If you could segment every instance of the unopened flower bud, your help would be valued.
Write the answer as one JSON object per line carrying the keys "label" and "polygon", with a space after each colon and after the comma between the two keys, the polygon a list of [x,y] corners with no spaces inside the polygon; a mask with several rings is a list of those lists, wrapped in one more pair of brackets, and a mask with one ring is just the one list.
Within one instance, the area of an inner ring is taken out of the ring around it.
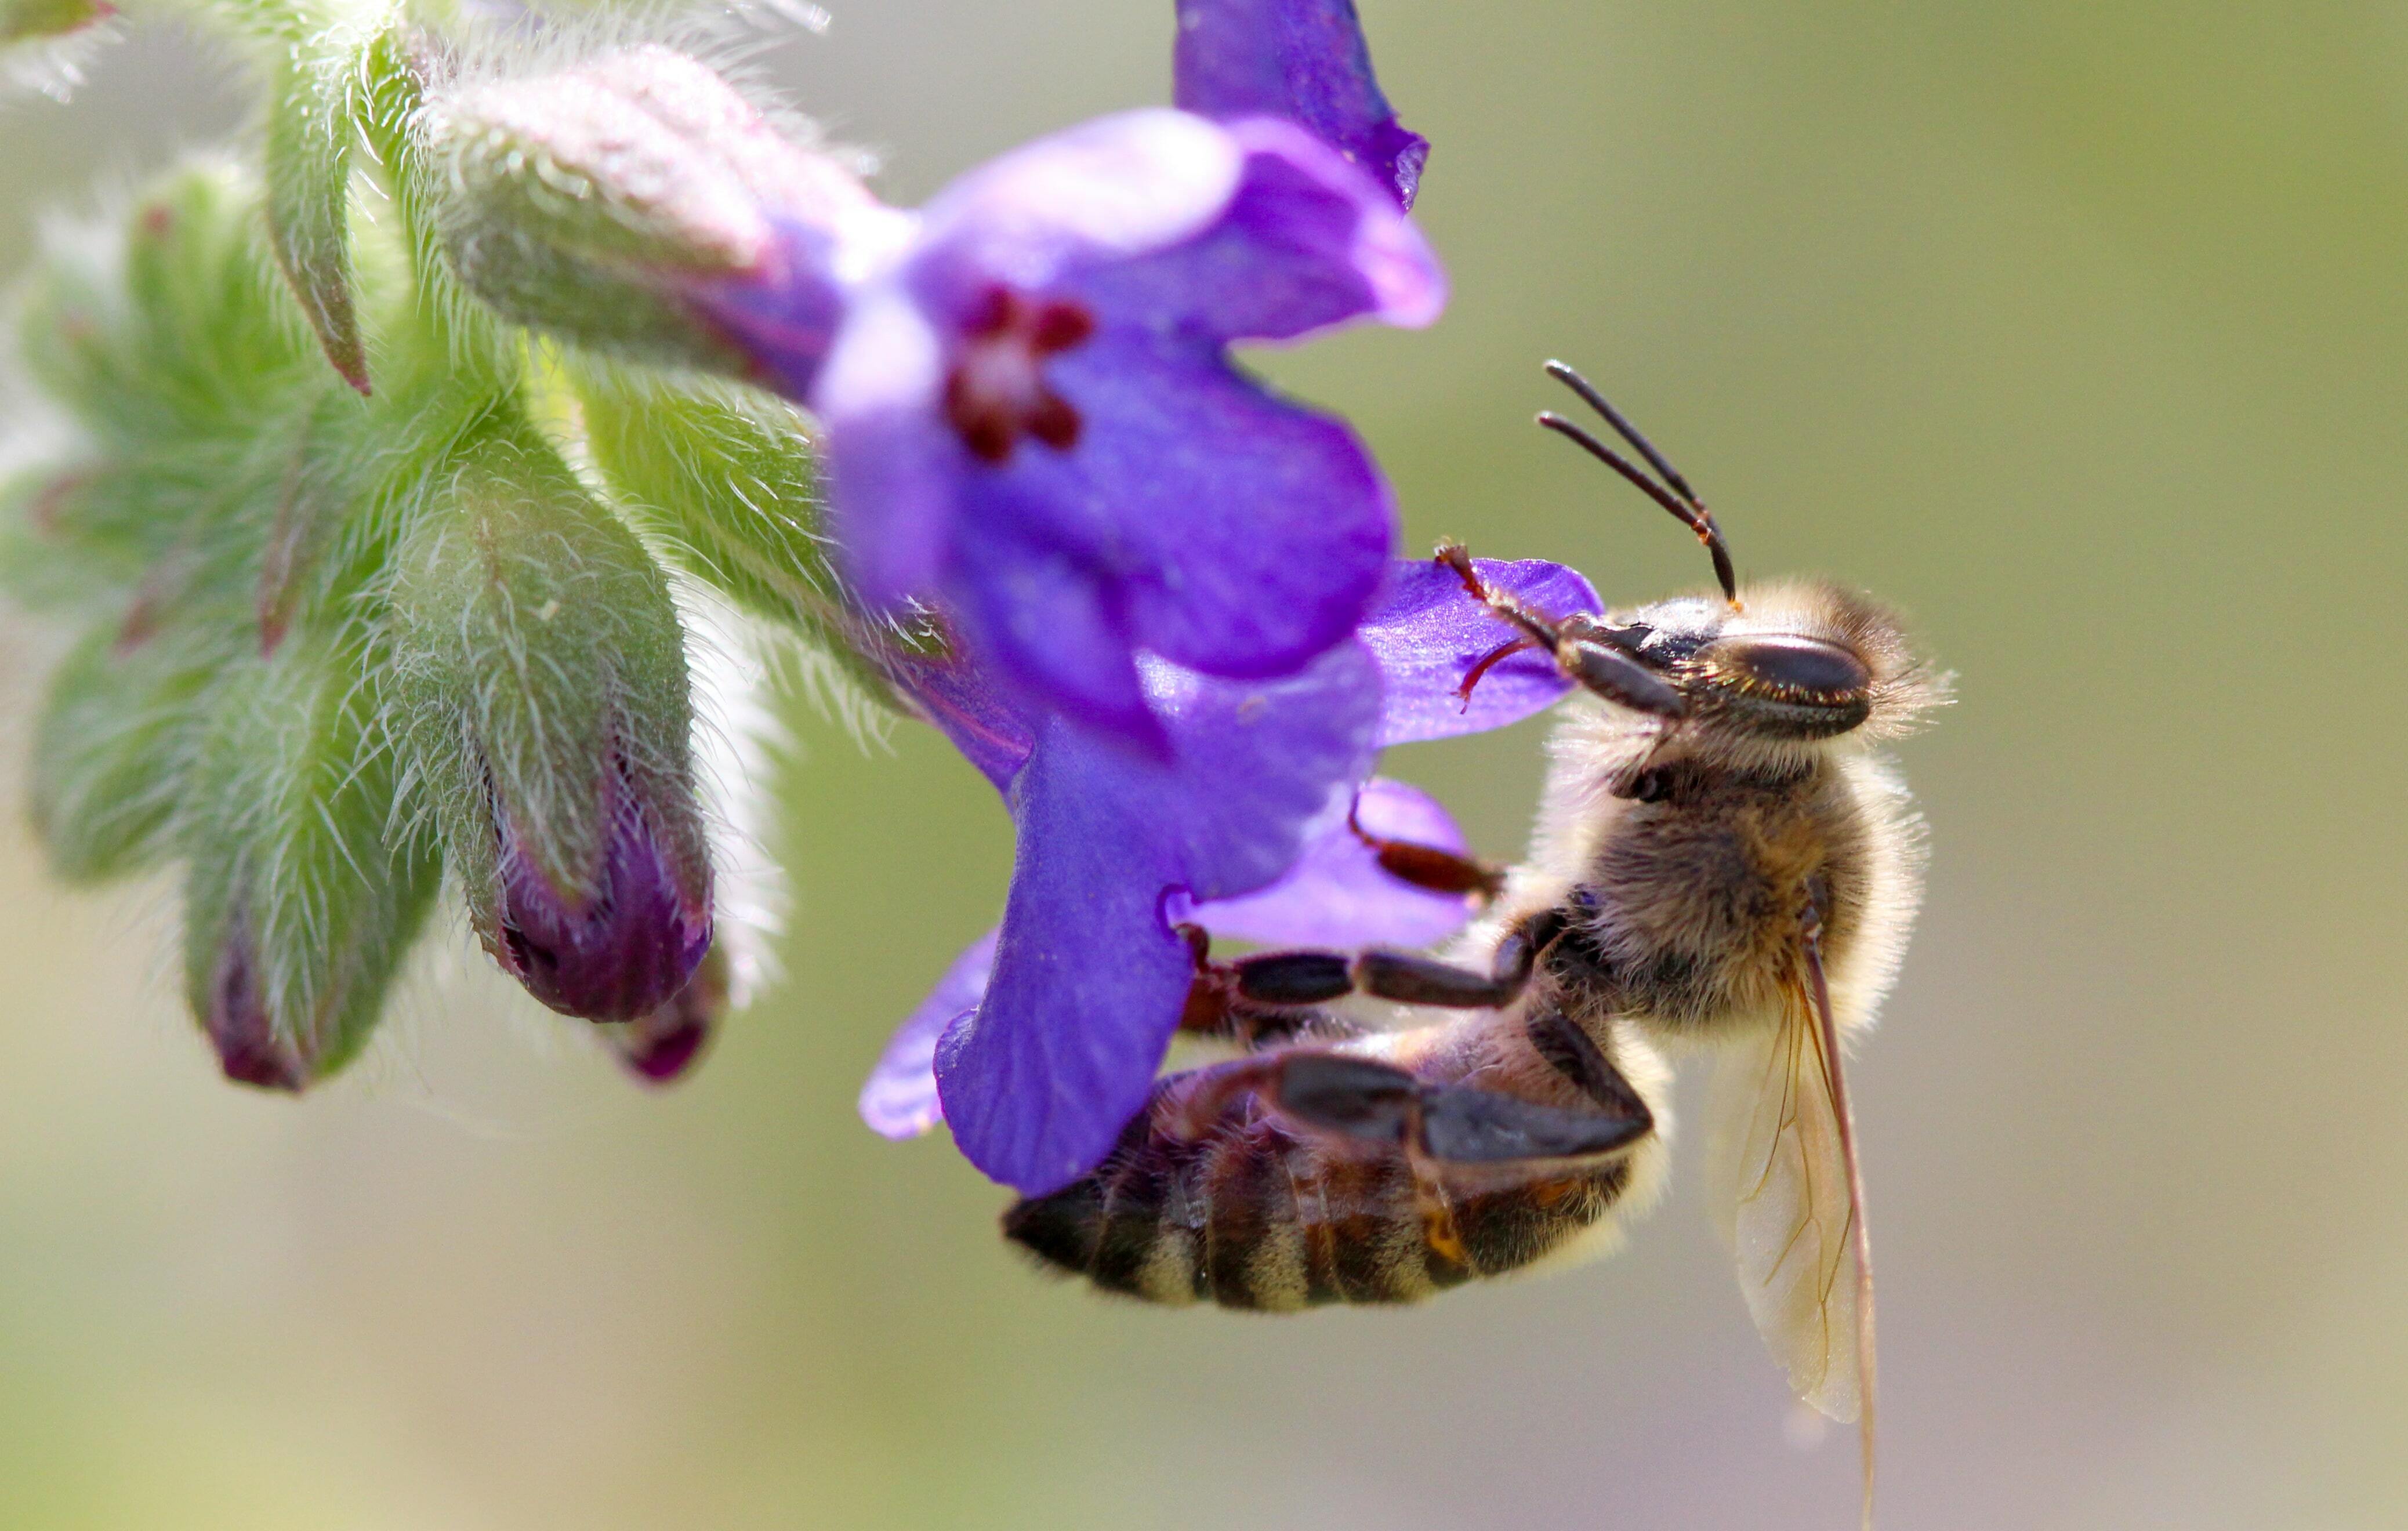
{"label": "unopened flower bud", "polygon": [[700,1061],[731,1001],[732,967],[722,948],[713,946],[682,990],[652,1012],[624,1023],[598,1028],[603,1040],[632,1075],[646,1084],[664,1085],[681,1080]]}
{"label": "unopened flower bud", "polygon": [[439,495],[420,509],[396,551],[392,658],[405,756],[429,791],[479,937],[499,964],[548,1007],[595,1021],[626,1021],[652,1013],[683,988],[710,943],[710,870],[690,759],[691,709],[681,628],[662,575],[632,536],[591,498],[550,449],[523,426],[503,426],[464,449]]}
{"label": "unopened flower bud", "polygon": [[441,880],[439,861],[422,837],[388,831],[407,820],[395,811],[395,779],[389,752],[372,744],[356,676],[357,657],[297,640],[270,659],[242,662],[210,694],[211,719],[178,820],[179,845],[187,862],[184,909],[185,978],[189,1001],[229,1080],[293,1092],[331,1075],[356,1054],[379,1018],[393,976],[421,926]]}
{"label": "unopened flower bud", "polygon": [[457,85],[432,97],[420,122],[440,173],[439,225],[452,265],[470,290],[507,317],[606,350],[744,374],[751,365],[710,319],[715,304],[741,293],[824,341],[839,312],[829,251],[853,224],[891,219],[842,162],[791,142],[715,73],[668,49],[646,45],[550,76]]}

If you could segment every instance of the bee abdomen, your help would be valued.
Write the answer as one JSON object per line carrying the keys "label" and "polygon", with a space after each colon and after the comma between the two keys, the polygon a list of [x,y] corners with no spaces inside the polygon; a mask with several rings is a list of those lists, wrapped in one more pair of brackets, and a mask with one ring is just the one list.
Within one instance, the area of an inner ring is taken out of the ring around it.
{"label": "bee abdomen", "polygon": [[1323,1140],[1293,1132],[1275,1119],[1247,1120],[1236,1113],[1206,1138],[1188,1141],[1146,1130],[1147,1112],[1102,1168],[1059,1192],[1017,1203],[1004,1217],[1005,1234],[1050,1265],[1114,1293],[1169,1305],[1206,1300],[1234,1309],[1289,1310],[1329,1303],[1374,1304],[1413,1301],[1481,1276],[1503,1274],[1539,1258],[1601,1217],[1620,1190],[1625,1170],[1617,1164],[1459,1197],[1419,1190],[1401,1149]]}

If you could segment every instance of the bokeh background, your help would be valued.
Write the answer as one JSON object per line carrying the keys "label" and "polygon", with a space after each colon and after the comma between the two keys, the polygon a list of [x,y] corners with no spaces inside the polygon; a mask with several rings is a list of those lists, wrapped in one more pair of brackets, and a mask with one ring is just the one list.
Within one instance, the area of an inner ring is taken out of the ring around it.
{"label": "bokeh background", "polygon": [[[1456,296],[1434,332],[1345,336],[1261,365],[1361,422],[1399,487],[1411,537],[1573,561],[1618,599],[1698,583],[1703,564],[1678,528],[1528,423],[1554,353],[1590,368],[1709,493],[1747,570],[1825,569],[1896,598],[1961,683],[1961,703],[1901,751],[1936,830],[1930,896],[1902,983],[1856,1073],[1883,1284],[1886,1524],[1895,1527],[2395,1527],[2408,1523],[2408,1023],[2401,1007],[2403,599],[2408,565],[2408,9],[2390,4],[1789,5],[1779,0],[1365,0],[1386,84],[1436,149],[1419,215],[1451,265]],[[1617,1261],[1403,1311],[1275,1320],[1113,1307],[1030,1275],[994,1235],[1001,1197],[937,1140],[890,1147],[856,1124],[851,1101],[888,1027],[999,904],[1009,831],[985,788],[924,731],[869,749],[798,705],[778,847],[797,885],[784,986],[739,1022],[695,1080],[647,1098],[571,1031],[477,984],[423,984],[355,1076],[298,1105],[222,1087],[164,981],[160,891],[72,897],[47,886],[16,815],[0,837],[0,1526],[209,1528],[1843,1526],[1854,1514],[1853,1439],[1798,1421],[1742,1311],[1684,1154],[1675,1194]],[[831,28],[768,43],[762,64],[845,135],[883,150],[900,199],[1021,138],[1168,92],[1168,0],[834,0]],[[105,56],[75,101],[0,109],[0,268],[22,262],[37,210],[239,129],[240,95],[187,40],[150,36]],[[1491,853],[1518,851],[1542,737],[1529,726],[1391,759],[1452,801]]]}

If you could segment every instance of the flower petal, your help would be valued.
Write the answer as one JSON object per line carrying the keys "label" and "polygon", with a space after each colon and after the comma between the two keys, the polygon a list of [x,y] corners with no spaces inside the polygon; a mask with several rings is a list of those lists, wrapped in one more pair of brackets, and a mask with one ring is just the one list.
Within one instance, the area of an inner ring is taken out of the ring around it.
{"label": "flower petal", "polygon": [[1190,917],[1214,935],[1268,943],[1347,949],[1374,944],[1412,947],[1431,945],[1453,934],[1470,920],[1475,909],[1466,896],[1433,893],[1399,880],[1380,866],[1375,853],[1347,821],[1350,805],[1364,831],[1381,837],[1462,853],[1468,845],[1452,818],[1434,797],[1404,782],[1374,778],[1356,792],[1341,790],[1309,832],[1303,854],[1283,878],[1255,893],[1196,905]]}
{"label": "flower petal", "polygon": [[979,1006],[987,986],[1000,931],[992,929],[966,949],[953,963],[931,992],[896,1030],[865,1084],[857,1103],[863,1121],[880,1135],[897,1140],[924,1134],[943,1119],[933,1065],[939,1037],[955,1020]]}
{"label": "flower petal", "polygon": [[1326,145],[1291,122],[1255,117],[1228,124],[1226,132],[1243,151],[1242,175],[1215,220],[1181,243],[1144,255],[1065,268],[1065,286],[1093,303],[1103,321],[1169,326],[1210,339],[1288,340],[1354,319],[1370,318],[1409,328],[1434,322],[1446,298],[1443,271],[1423,235],[1379,187]]}
{"label": "flower petal", "polygon": [[1010,692],[1026,696],[1031,713],[1059,711],[1160,757],[1170,745],[1140,686],[1122,591],[1067,552],[1032,545],[1007,523],[965,543],[942,589],[968,643]]}
{"label": "flower petal", "polygon": [[[1013,489],[1019,524],[1034,527],[1044,505],[1110,507],[1111,525],[1081,528],[1056,515],[1045,532],[1076,542],[1097,577],[1111,580],[1127,614],[1129,641],[1193,668],[1232,677],[1286,674],[1343,640],[1374,601],[1388,568],[1397,522],[1391,494],[1367,450],[1342,422],[1277,400],[1233,372],[1220,356],[1149,337],[1116,336],[1062,358],[1054,372],[1062,393],[1088,421],[1079,451],[1033,451],[994,476],[996,491]],[[987,493],[978,493],[970,515],[985,522]]]}
{"label": "flower petal", "polygon": [[[1384,687],[1382,745],[1446,737],[1502,727],[1550,707],[1572,689],[1549,655],[1532,649],[1498,661],[1482,676],[1467,700],[1458,691],[1482,660],[1521,635],[1467,594],[1456,575],[1433,560],[1396,564],[1384,594],[1358,634],[1378,660]],[[1602,611],[1594,588],[1575,569],[1541,560],[1502,561],[1474,560],[1475,568],[1493,588],[1514,594],[1553,617]]]}
{"label": "flower petal", "polygon": [[1353,0],[1179,0],[1174,67],[1174,103],[1182,108],[1215,116],[1267,114],[1297,121],[1379,179],[1408,208],[1413,200],[1427,150],[1426,140],[1403,129],[1379,86]]}
{"label": "flower petal", "polygon": [[1170,731],[1171,759],[1150,761],[1057,718],[1048,723],[1011,793],[1021,837],[987,1000],[946,1033],[935,1059],[944,1112],[966,1156],[992,1177],[1034,1195],[1056,1188],[1098,1163],[1146,1095],[1188,991],[1193,959],[1165,916],[1165,898],[1182,890],[1203,898],[1228,896],[1268,884],[1297,860],[1304,831],[1337,788],[1367,771],[1378,709],[1377,675],[1367,652],[1348,643],[1287,680],[1245,684],[1211,680],[1151,660],[1144,666],[1148,694]]}
{"label": "flower petal", "polygon": [[1330,651],[1297,676],[1272,681],[1240,684],[1204,678],[1150,659],[1144,665],[1149,694],[1176,731],[1177,766],[1142,782],[1125,778],[1124,789],[1156,828],[1177,846],[1186,891],[1199,899],[1228,897],[1268,885],[1296,862],[1307,826],[1324,810],[1334,790],[1369,775],[1380,710],[1377,671],[1366,651],[1352,642]]}
{"label": "flower petal", "polygon": [[1048,288],[1069,266],[1131,257],[1181,242],[1218,219],[1239,184],[1243,153],[1235,140],[1204,118],[1165,108],[1146,108],[1096,119],[1010,151],[955,180],[926,207],[915,285],[924,299],[947,293],[965,305],[975,303],[984,285],[998,281],[1025,289]]}
{"label": "flower petal", "polygon": [[894,652],[880,646],[871,657],[896,690],[1008,798],[1012,781],[1034,748],[1034,733],[1022,714],[1010,705],[999,687],[967,660],[953,654],[925,655]]}
{"label": "flower petal", "polygon": [[1066,1184],[1102,1158],[1125,1122],[1143,1105],[1160,1057],[1176,1025],[1194,968],[1187,949],[1161,919],[1160,899],[1180,873],[1169,849],[1148,833],[1152,826],[1097,782],[1099,756],[1111,752],[1058,722],[1051,725],[1017,784],[1021,821],[1019,852],[985,1001],[942,1035],[934,1059],[942,1109],[964,1155],[988,1176],[1033,1195]]}
{"label": "flower petal", "polygon": [[878,285],[856,296],[809,401],[825,427],[832,508],[847,566],[862,597],[875,608],[893,608],[910,595],[930,591],[949,548],[961,446],[935,413],[945,368],[941,342],[925,319],[898,289]]}

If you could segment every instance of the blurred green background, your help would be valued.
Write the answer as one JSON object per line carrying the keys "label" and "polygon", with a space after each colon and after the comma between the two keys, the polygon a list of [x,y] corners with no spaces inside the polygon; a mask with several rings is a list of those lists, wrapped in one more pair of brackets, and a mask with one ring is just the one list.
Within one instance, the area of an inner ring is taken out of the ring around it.
{"label": "blurred green background", "polygon": [[[1746,570],[1825,569],[1897,599],[1961,684],[1961,703],[1901,751],[1936,830],[1930,896],[1902,984],[1856,1072],[1882,1279],[1885,1523],[1892,1527],[2394,1527],[2408,1523],[2408,1038],[2401,991],[2403,592],[2408,579],[2408,8],[2393,4],[1365,3],[1385,83],[1436,148],[1419,215],[1451,265],[1456,296],[1433,333],[1355,335],[1261,359],[1279,379],[1356,418],[1398,485],[1411,537],[1574,561],[1620,600],[1702,580],[1695,544],[1527,418],[1557,399],[1536,363],[1561,353],[1602,379],[1714,501]],[[869,751],[798,708],[780,850],[796,883],[785,982],[680,1091],[643,1097],[577,1035],[483,980],[422,984],[355,1076],[298,1105],[222,1087],[165,981],[164,892],[69,897],[46,885],[17,818],[1,828],[0,1526],[151,1528],[1843,1526],[1853,1516],[1853,1441],[1800,1426],[1744,1315],[1684,1152],[1674,1195],[1615,1262],[1399,1311],[1274,1320],[1112,1307],[1029,1274],[993,1232],[1002,1198],[938,1140],[894,1148],[856,1124],[853,1094],[891,1023],[999,906],[1009,831],[986,789],[924,731]],[[1168,0],[853,0],[761,61],[841,133],[888,152],[890,195],[915,199],[988,152],[1097,111],[1168,96]],[[240,98],[188,42],[150,36],[107,55],[75,102],[0,107],[0,267],[22,262],[37,210],[237,128]],[[1543,735],[1528,726],[1391,759],[1452,801],[1491,853],[1519,850]]]}

